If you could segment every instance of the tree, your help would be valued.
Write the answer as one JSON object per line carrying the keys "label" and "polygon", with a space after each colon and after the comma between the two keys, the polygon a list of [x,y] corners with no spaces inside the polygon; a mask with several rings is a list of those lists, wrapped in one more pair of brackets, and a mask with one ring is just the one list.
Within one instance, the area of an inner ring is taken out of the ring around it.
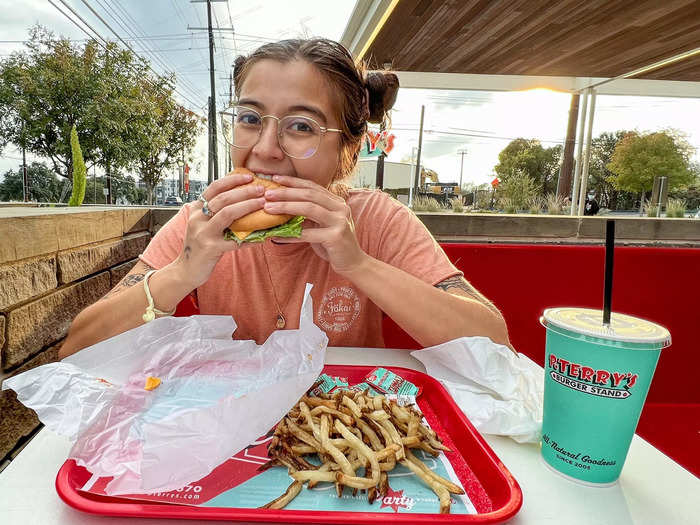
{"label": "tree", "polygon": [[141,179],[146,185],[149,205],[153,202],[153,190],[167,175],[166,170],[173,169],[181,161],[190,154],[202,125],[202,119],[195,114],[176,104],[172,97],[173,86],[163,82],[158,84],[142,85],[142,91],[145,95],[144,99],[143,112],[138,118],[140,124],[136,127],[135,142],[138,146],[135,163],[139,170]]}
{"label": "tree", "polygon": [[[61,183],[54,173],[44,163],[32,162],[27,168],[27,174],[30,190],[30,199],[40,202],[58,202],[61,192]],[[20,169],[7,171],[3,176],[3,180],[0,184],[0,201],[23,201],[23,173],[21,167]]]}
{"label": "tree", "polygon": [[606,167],[611,161],[616,146],[630,131],[619,130],[615,132],[605,132],[592,140],[589,172],[588,189],[595,191],[598,204],[602,207],[615,210],[622,206],[622,208],[632,208],[637,197],[627,192],[621,192],[612,184],[611,178],[615,175]]}
{"label": "tree", "polygon": [[536,196],[538,192],[537,184],[529,175],[522,173],[516,173],[506,178],[498,185],[497,192],[499,203],[505,207],[507,202],[509,206],[511,206],[518,210],[526,208],[529,200]]}
{"label": "tree", "polygon": [[88,168],[96,163],[104,167],[107,172],[127,165],[135,156],[135,141],[132,126],[139,125],[135,115],[142,114],[144,105],[141,86],[149,81],[148,66],[130,51],[120,50],[116,44],[109,42],[104,50],[93,39],[84,44],[76,44],[63,37],[57,38],[48,30],[40,26],[31,28],[25,52],[15,53],[0,63],[0,146],[9,142],[19,145],[24,144],[27,150],[37,155],[49,158],[56,173],[68,179],[72,177],[70,133],[73,124],[77,127],[84,160]]}
{"label": "tree", "polygon": [[493,169],[503,182],[516,175],[520,174],[527,175],[535,184],[538,193],[543,196],[556,190],[556,184],[563,147],[559,145],[545,149],[537,139],[518,138],[510,142],[499,154],[499,162]]}
{"label": "tree", "polygon": [[71,146],[73,171],[72,182],[73,180],[72,194],[68,204],[70,206],[80,206],[83,202],[85,196],[86,184],[86,170],[79,142],[76,128],[73,125],[70,138]]}
{"label": "tree", "polygon": [[696,210],[700,209],[700,162],[691,162],[690,167],[691,171],[693,174],[693,181],[686,187],[669,191],[669,198],[675,198],[685,201],[687,209],[692,210]]}
{"label": "tree", "polygon": [[[145,98],[142,86],[155,83],[159,86],[174,84],[174,78],[167,77],[151,78],[147,64],[138,58],[130,51],[111,49],[99,64],[102,68],[101,79],[90,113],[94,130],[97,146],[95,153],[95,162],[104,169],[107,178],[114,183],[115,179],[112,175],[132,165],[140,147],[138,140],[145,130],[138,130],[139,126],[147,125],[149,119],[143,117],[149,106]],[[109,185],[113,194],[115,189],[113,185]],[[116,202],[116,196],[112,195],[113,202]]]}
{"label": "tree", "polygon": [[644,199],[653,186],[654,177],[659,176],[667,177],[670,190],[686,187],[693,182],[694,176],[690,162],[693,149],[679,132],[672,130],[642,134],[635,132],[628,133],[616,146],[611,161],[606,167],[613,173],[610,180],[616,189],[640,193]]}
{"label": "tree", "polygon": [[76,124],[81,130],[80,138],[85,162],[93,162],[96,143],[89,126],[85,125],[91,103],[95,96],[98,87],[99,55],[96,42],[90,41],[80,48],[64,38],[57,39],[47,30],[39,26],[30,29],[30,36],[26,44],[28,51],[14,54],[0,64],[0,137],[2,142],[11,142],[18,145],[24,141],[27,150],[40,156],[49,158],[57,174],[70,179],[72,175],[71,156],[69,137],[72,126]]}

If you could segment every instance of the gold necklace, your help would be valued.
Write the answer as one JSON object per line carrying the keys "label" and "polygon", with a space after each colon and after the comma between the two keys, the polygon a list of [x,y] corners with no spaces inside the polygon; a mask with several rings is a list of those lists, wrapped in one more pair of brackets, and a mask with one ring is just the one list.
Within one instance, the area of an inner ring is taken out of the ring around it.
{"label": "gold necklace", "polygon": [[[277,298],[275,290],[275,286],[272,278],[265,252],[264,248],[261,244],[261,249],[265,265],[269,279],[271,287],[273,297],[278,313],[276,321],[276,325],[277,329],[283,329],[286,325],[286,320]],[[287,306],[292,294],[290,292],[290,296],[285,304],[285,310]]]}

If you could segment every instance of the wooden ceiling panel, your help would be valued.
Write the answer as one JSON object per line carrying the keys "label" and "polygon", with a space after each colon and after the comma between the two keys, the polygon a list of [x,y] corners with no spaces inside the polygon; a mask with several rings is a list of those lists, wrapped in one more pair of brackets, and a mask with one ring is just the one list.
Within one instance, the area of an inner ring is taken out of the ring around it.
{"label": "wooden ceiling panel", "polygon": [[[614,77],[700,46],[700,0],[401,0],[373,42],[366,57],[372,67],[379,67],[391,61],[395,70],[452,73],[595,77]],[[637,77],[671,80],[700,81],[700,66],[698,58]]]}

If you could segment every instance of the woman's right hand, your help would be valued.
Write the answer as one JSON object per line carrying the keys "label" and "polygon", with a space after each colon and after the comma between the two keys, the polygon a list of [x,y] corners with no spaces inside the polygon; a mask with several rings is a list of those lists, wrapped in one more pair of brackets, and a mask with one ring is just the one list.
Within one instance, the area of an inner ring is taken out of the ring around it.
{"label": "woman's right hand", "polygon": [[[182,279],[195,289],[206,282],[220,259],[227,252],[239,248],[238,242],[224,239],[224,231],[236,219],[263,208],[265,202],[264,195],[265,188],[260,185],[243,186],[252,181],[251,174],[231,174],[215,181],[206,188],[202,195],[207,200],[210,215],[205,215],[202,211],[204,204],[200,199],[190,205],[190,212],[182,251],[175,262],[181,271]],[[241,248],[248,245],[241,243]]]}

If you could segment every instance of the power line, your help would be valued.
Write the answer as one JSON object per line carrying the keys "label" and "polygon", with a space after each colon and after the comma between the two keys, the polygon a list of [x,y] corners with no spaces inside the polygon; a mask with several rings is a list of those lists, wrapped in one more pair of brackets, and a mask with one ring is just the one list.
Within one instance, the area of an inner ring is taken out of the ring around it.
{"label": "power line", "polygon": [[[131,33],[126,20],[124,20],[106,1],[107,7],[103,5],[101,0],[96,0],[103,10],[124,29],[125,33],[136,36],[136,33]],[[171,66],[167,64],[158,56],[150,51],[142,41],[138,41],[138,43],[144,51],[154,59],[154,61],[160,65],[166,74],[169,70],[175,70]],[[189,93],[195,97],[201,97],[201,93],[183,81],[183,87],[188,90]],[[140,27],[136,21],[132,17],[131,21],[135,26]],[[85,3],[86,3],[86,0],[81,0]],[[128,16],[128,12],[124,14]],[[131,50],[135,53],[135,50]],[[110,10],[108,11],[107,6]]]}
{"label": "power line", "polygon": [[[124,21],[123,27],[126,33],[136,37],[138,35],[136,31],[140,32],[140,35],[147,36],[145,32],[136,19],[131,16],[119,3],[115,2],[114,5],[123,13],[127,20],[125,20],[110,6],[109,2],[105,2],[106,6],[111,8],[118,19]],[[148,47],[144,41],[138,39],[138,43],[144,51],[154,58],[163,68],[166,73],[169,69],[174,72],[178,69],[170,63],[166,63],[161,57],[154,52],[150,43]],[[182,84],[194,97],[203,97],[197,88],[187,81],[183,80]],[[129,22],[134,26],[133,32],[128,28]],[[102,5],[102,0],[97,1]]]}
{"label": "power line", "polygon": [[[61,9],[52,0],[48,0],[51,5],[53,6],[89,37],[108,52],[107,41],[88,23],[63,0],[58,0],[91,31],[98,37],[95,37],[89,33],[86,29],[79,24],[67,13]],[[184,99],[191,103],[195,109],[199,107],[198,103],[194,102],[186,96],[181,93],[174,87],[174,91]],[[155,74],[160,77],[147,62],[146,63],[147,67]],[[146,81],[154,85],[156,84],[150,79],[146,78]],[[136,56],[141,57],[137,53]]]}
{"label": "power line", "polygon": [[[470,133],[462,133],[446,131],[442,130],[424,129],[423,133],[428,135],[432,133],[442,135],[459,136],[481,138],[487,139],[510,140],[515,140],[522,137],[508,137]],[[557,144],[562,144],[566,141],[560,139],[559,141],[553,140],[541,139],[537,138],[541,142]],[[409,131],[417,132],[419,128],[410,128],[392,127],[392,130]]]}

